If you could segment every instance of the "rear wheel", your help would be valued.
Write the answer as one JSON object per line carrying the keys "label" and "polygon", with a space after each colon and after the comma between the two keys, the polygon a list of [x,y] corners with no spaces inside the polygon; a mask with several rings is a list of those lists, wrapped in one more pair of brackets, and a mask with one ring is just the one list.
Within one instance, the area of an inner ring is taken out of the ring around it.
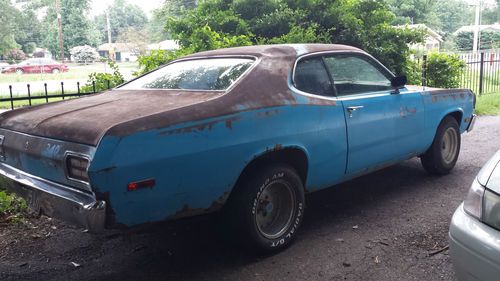
{"label": "rear wheel", "polygon": [[52,73],[55,74],[61,73],[60,72],[60,70],[56,68],[54,68],[53,70],[52,68]]}
{"label": "rear wheel", "polygon": [[272,253],[285,248],[291,244],[302,221],[305,203],[303,184],[296,171],[287,164],[265,166],[252,173],[239,183],[235,190],[236,194],[231,197],[226,213],[232,234],[242,246],[252,251],[260,253]]}
{"label": "rear wheel", "polygon": [[459,154],[461,143],[460,133],[458,124],[455,118],[448,116],[443,120],[439,126],[434,140],[431,146],[421,158],[422,165],[426,171],[432,174],[439,175],[448,174],[454,167],[457,161]]}

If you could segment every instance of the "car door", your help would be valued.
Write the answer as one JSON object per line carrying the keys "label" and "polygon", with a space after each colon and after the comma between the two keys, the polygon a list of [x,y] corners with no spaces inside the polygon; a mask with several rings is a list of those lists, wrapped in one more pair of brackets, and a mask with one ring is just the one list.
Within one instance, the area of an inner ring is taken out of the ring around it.
{"label": "car door", "polygon": [[27,70],[24,72],[31,73],[40,73],[40,60],[38,59],[30,59],[29,61],[28,59],[28,64],[26,68]]}
{"label": "car door", "polygon": [[305,130],[312,128],[319,128],[311,132],[312,142],[308,147],[308,153],[311,158],[309,164],[311,168],[308,177],[308,183],[315,187],[327,187],[337,183],[345,178],[345,171],[347,155],[347,141],[343,108],[337,101],[334,91],[333,85],[325,66],[321,54],[300,59],[297,63],[294,72],[294,85],[301,95],[306,95],[307,99],[306,106],[307,110],[302,110],[303,115],[298,118],[311,121]]}
{"label": "car door", "polygon": [[394,145],[396,136],[396,126],[395,121],[399,113],[399,101],[391,84],[392,74],[381,65],[369,56],[358,53],[341,53],[325,56],[325,63],[334,83],[337,96],[342,103],[347,127],[348,151],[346,174],[353,174],[360,173],[393,161],[400,153]]}

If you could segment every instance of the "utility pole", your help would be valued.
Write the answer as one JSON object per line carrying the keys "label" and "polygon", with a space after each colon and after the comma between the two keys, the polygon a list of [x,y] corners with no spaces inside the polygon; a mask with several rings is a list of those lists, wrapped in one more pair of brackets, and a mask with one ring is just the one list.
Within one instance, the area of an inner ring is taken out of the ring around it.
{"label": "utility pole", "polygon": [[62,26],[62,18],[61,13],[60,0],[55,0],[56,10],[58,22],[58,31],[59,43],[60,55],[60,59],[63,63],[65,58],[64,55],[63,37]]}
{"label": "utility pole", "polygon": [[111,32],[111,26],[110,22],[109,11],[106,10],[105,12],[107,25],[108,42],[111,46],[112,43]]}
{"label": "utility pole", "polygon": [[473,52],[477,52],[480,48],[480,25],[481,19],[480,21],[481,15],[481,0],[478,0],[478,2],[475,9],[475,24],[474,28],[473,47]]}
{"label": "utility pole", "polygon": [[108,37],[108,41],[109,49],[108,53],[109,59],[113,60],[114,62],[115,58],[115,52],[114,47],[112,43],[112,36],[110,20],[109,12],[109,8],[105,11],[107,28]]}

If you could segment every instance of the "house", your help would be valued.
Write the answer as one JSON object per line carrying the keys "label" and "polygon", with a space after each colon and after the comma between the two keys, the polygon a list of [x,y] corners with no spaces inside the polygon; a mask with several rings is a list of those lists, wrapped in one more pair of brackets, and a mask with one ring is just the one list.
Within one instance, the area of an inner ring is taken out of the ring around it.
{"label": "house", "polygon": [[121,62],[133,62],[137,61],[139,54],[140,56],[140,51],[136,48],[135,44],[129,43],[106,43],[98,46],[98,52],[101,57],[109,58],[116,61]]}
{"label": "house", "polygon": [[435,51],[439,51],[441,44],[444,41],[441,35],[424,24],[410,24],[412,25],[398,26],[398,27],[402,28],[419,29],[423,30],[427,33],[426,34],[424,42],[410,45],[410,48],[414,50],[422,52]]}
{"label": "house", "polygon": [[162,50],[171,51],[179,49],[180,47],[175,40],[165,40],[161,42],[148,45],[148,51],[157,50]]}
{"label": "house", "polygon": [[[500,23],[494,23],[496,24],[488,25],[479,25],[479,29],[481,32],[488,31],[494,32],[495,31],[500,32]],[[452,34],[456,35],[460,33],[466,32],[474,32],[476,28],[476,25],[469,25],[467,26],[463,26],[461,27],[456,31]]]}

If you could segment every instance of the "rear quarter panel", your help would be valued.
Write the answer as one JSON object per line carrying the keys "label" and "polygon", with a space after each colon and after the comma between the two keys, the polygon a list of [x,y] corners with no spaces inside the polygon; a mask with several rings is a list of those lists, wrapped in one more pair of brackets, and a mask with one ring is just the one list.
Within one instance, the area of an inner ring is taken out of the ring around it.
{"label": "rear quarter panel", "polygon": [[[240,112],[235,114],[143,132],[124,137],[105,136],[99,145],[89,171],[92,185],[98,194],[107,198],[114,214],[115,222],[119,224],[132,225],[201,214],[219,209],[229,196],[238,178],[248,163],[258,156],[270,151],[291,148],[300,149],[308,156],[309,166],[306,186],[311,190],[327,187],[335,183],[332,179],[342,177],[345,170],[346,140],[342,106],[332,106],[297,104]],[[128,183],[152,178],[156,180],[155,188],[127,192]]]}

